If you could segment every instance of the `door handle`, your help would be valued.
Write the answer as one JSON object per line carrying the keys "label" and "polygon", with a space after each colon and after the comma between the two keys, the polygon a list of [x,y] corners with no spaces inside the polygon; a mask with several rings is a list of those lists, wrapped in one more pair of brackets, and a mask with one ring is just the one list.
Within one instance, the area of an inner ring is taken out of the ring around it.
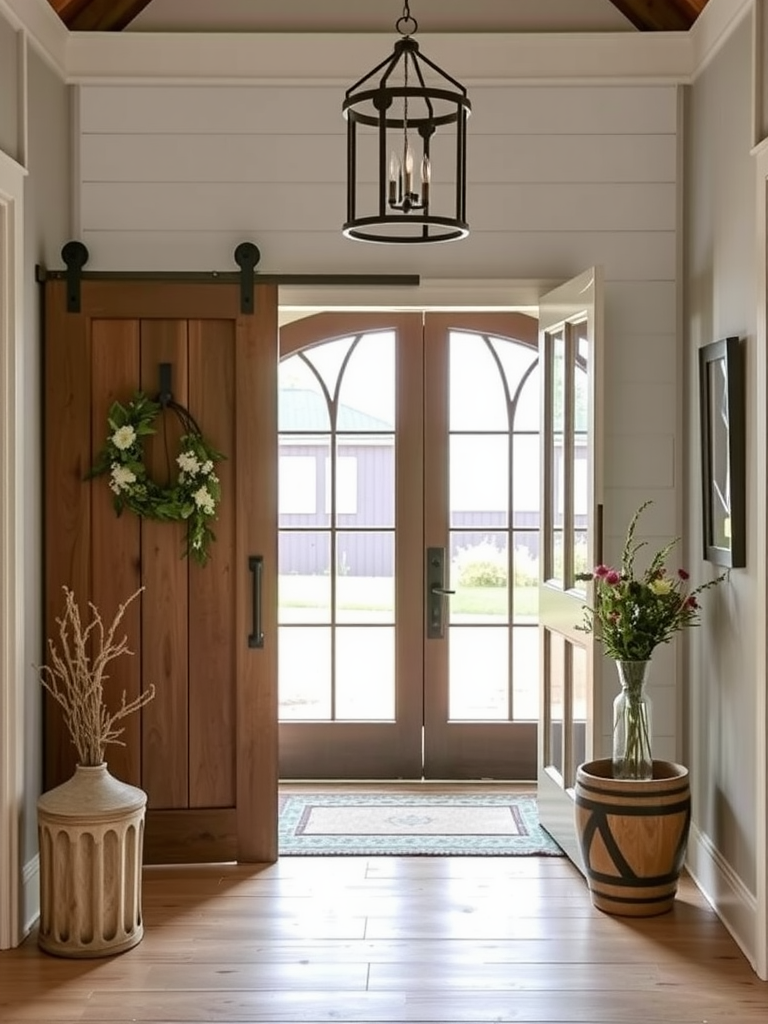
{"label": "door handle", "polygon": [[442,547],[431,547],[427,549],[426,568],[427,618],[427,639],[443,639],[445,634],[445,598],[456,592],[445,587],[446,550]]}
{"label": "door handle", "polygon": [[252,630],[248,638],[248,647],[253,648],[264,648],[264,633],[262,627],[262,582],[263,556],[250,556],[248,560],[249,568],[252,574],[253,589],[252,594]]}
{"label": "door handle", "polygon": [[603,515],[605,506],[601,503],[596,506],[595,533],[595,565],[601,565],[603,562],[603,534],[604,520]]}

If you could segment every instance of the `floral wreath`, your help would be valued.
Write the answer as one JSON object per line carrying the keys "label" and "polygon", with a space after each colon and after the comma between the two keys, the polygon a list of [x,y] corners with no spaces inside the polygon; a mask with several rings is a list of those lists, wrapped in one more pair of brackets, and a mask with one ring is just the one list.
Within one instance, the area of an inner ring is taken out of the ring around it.
{"label": "floral wreath", "polygon": [[[190,555],[201,565],[205,565],[209,557],[209,545],[216,538],[210,524],[215,518],[221,495],[219,479],[215,472],[215,463],[225,458],[206,441],[192,416],[181,406],[165,396],[159,401],[154,401],[138,390],[125,406],[116,400],[110,407],[108,417],[110,433],[87,478],[110,473],[109,487],[114,492],[113,505],[119,516],[125,508],[141,517],[163,521],[186,522],[187,530],[185,555]],[[176,461],[179,471],[176,481],[163,486],[150,479],[143,461],[143,438],[156,432],[153,422],[166,407],[176,413],[184,429]]]}

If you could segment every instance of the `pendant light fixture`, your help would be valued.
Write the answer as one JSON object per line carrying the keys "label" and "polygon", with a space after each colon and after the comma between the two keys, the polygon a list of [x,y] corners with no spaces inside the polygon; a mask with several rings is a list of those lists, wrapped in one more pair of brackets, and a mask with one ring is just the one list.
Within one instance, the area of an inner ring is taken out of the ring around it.
{"label": "pendant light fixture", "polygon": [[346,91],[342,112],[347,121],[347,219],[342,231],[347,238],[385,243],[425,243],[465,238],[470,231],[466,220],[466,124],[472,108],[465,88],[422,53],[412,36],[419,28],[405,0],[403,13],[394,26],[400,34],[392,54]]}

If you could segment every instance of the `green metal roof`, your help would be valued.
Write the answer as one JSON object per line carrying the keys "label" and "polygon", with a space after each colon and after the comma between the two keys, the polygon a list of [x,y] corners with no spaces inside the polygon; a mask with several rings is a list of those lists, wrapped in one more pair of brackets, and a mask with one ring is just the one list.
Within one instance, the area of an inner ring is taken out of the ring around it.
{"label": "green metal roof", "polygon": [[[330,431],[330,420],[328,408],[323,395],[310,389],[292,388],[279,389],[278,408],[278,431],[305,432]],[[394,432],[394,424],[342,403],[339,405],[337,428],[346,431],[371,431]]]}

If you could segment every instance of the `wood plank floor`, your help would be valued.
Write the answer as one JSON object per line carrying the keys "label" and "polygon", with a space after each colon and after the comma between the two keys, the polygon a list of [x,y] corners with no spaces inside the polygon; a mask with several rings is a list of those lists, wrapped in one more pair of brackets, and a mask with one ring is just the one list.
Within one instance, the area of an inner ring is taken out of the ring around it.
{"label": "wood plank floor", "polygon": [[39,952],[34,934],[20,949],[0,954],[0,1020],[7,1024],[52,1024],[56,1022],[275,1022],[542,1022],[564,1024],[744,1024],[768,1021],[768,984],[760,981],[690,880],[684,878],[672,913],[641,921],[608,916],[592,907],[583,878],[565,858],[284,857],[276,864],[148,867],[144,877],[145,938],[136,948],[118,957],[84,961],[60,959]]}

